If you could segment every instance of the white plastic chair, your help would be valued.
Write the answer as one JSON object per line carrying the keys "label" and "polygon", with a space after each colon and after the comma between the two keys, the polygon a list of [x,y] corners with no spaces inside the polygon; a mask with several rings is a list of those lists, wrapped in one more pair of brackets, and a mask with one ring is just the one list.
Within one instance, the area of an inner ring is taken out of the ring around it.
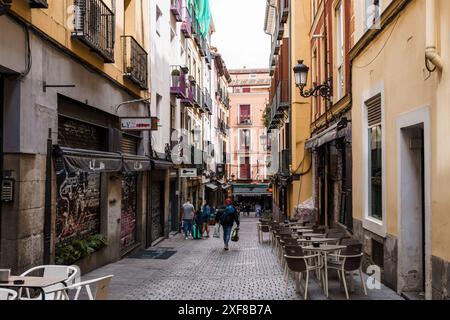
{"label": "white plastic chair", "polygon": [[[82,289],[85,288],[88,296],[89,300],[106,300],[108,296],[109,290],[109,286],[114,275],[110,275],[104,277],[77,283],[73,285],[63,288],[56,289],[49,292],[54,295],[54,300],[70,300],[69,291],[72,290],[76,290],[73,300],[78,300],[80,294]],[[91,285],[95,285],[96,286],[95,290],[95,294],[92,293]]]}
{"label": "white plastic chair", "polygon": [[18,295],[16,291],[13,290],[0,288],[0,300],[14,300],[16,299]]}
{"label": "white plastic chair", "polygon": [[[51,291],[58,289],[64,288],[68,286],[72,285],[77,281],[76,277],[79,276],[79,269],[74,266],[50,265],[42,265],[30,269],[21,274],[20,276],[30,276],[35,272],[43,270],[43,277],[64,277],[67,279],[64,281],[65,285],[60,283],[44,288],[45,296],[45,300],[54,300],[55,296]],[[31,297],[30,290],[27,288],[25,288],[26,295],[24,298],[22,295],[22,287],[19,291],[19,300],[41,300],[42,298],[40,292],[36,297]]]}

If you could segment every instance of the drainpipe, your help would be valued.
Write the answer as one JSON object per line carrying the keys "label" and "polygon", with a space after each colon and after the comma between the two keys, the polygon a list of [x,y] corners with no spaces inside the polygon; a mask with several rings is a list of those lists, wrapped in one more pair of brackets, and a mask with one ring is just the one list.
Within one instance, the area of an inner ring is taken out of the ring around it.
{"label": "drainpipe", "polygon": [[430,61],[434,66],[442,72],[444,65],[443,61],[441,57],[437,52],[436,37],[436,0],[426,0],[426,47],[425,54],[427,61]]}

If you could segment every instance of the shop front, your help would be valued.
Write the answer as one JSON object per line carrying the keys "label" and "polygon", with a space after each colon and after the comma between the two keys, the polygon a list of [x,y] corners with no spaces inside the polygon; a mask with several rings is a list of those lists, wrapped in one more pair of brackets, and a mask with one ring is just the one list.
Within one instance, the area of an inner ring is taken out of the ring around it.
{"label": "shop front", "polygon": [[314,172],[313,187],[315,196],[314,200],[318,215],[317,219],[320,224],[331,226],[338,224],[347,229],[352,230],[353,226],[352,209],[352,159],[351,133],[351,128],[350,124],[344,127],[334,124],[328,129],[314,136],[306,142],[306,148],[313,153],[313,168]]}

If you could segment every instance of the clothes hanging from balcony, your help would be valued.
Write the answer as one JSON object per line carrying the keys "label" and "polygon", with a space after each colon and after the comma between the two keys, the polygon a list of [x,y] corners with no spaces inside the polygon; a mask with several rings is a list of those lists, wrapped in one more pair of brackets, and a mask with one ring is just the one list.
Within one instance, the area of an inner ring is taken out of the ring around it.
{"label": "clothes hanging from balcony", "polygon": [[210,29],[211,17],[211,13],[209,0],[188,0],[188,8],[192,8],[192,4],[193,4],[193,8],[194,10],[193,15],[198,22],[200,26],[200,31],[203,37],[207,37],[209,33]]}

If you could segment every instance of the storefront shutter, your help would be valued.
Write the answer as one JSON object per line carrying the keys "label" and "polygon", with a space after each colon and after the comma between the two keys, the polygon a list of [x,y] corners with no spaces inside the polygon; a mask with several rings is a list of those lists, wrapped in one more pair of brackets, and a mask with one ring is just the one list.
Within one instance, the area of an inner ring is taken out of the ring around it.
{"label": "storefront shutter", "polygon": [[135,136],[124,134],[123,135],[121,141],[121,152],[125,154],[131,154],[135,155],[138,154],[138,150],[139,138]]}

